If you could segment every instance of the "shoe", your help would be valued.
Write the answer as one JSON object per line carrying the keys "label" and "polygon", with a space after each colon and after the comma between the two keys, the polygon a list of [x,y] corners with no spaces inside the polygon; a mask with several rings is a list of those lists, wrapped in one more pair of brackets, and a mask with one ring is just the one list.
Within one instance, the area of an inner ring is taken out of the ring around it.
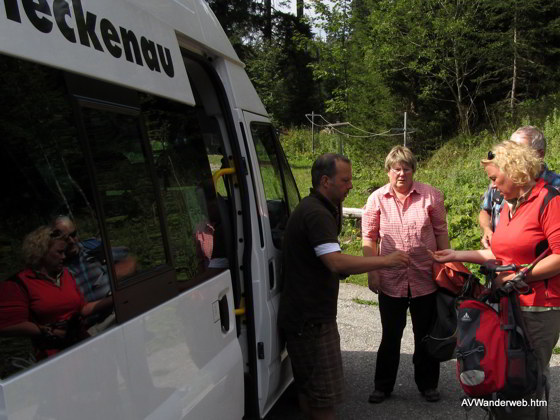
{"label": "shoe", "polygon": [[390,397],[391,393],[379,390],[374,390],[374,392],[369,396],[368,401],[369,403],[373,403],[375,404],[383,402],[385,399]]}
{"label": "shoe", "polygon": [[435,389],[428,389],[424,391],[422,391],[422,395],[425,399],[426,401],[431,402],[436,402],[440,400],[440,393]]}

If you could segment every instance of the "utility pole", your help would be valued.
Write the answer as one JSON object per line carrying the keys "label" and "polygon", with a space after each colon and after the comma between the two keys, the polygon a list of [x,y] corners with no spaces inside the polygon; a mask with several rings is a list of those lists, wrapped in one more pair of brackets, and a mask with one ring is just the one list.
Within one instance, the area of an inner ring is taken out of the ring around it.
{"label": "utility pole", "polygon": [[[339,153],[342,155],[344,152],[343,138],[345,134],[340,132],[339,133]],[[346,126],[350,125],[350,123],[348,122],[339,122],[335,123],[327,124],[326,127],[333,128],[333,127]]]}
{"label": "utility pole", "polygon": [[315,153],[315,149],[314,134],[314,111],[312,111],[311,115],[311,119],[312,137],[312,154],[314,157]]}
{"label": "utility pole", "polygon": [[404,147],[406,147],[407,135],[407,113],[405,110],[404,115],[404,128],[403,132],[404,138]]}

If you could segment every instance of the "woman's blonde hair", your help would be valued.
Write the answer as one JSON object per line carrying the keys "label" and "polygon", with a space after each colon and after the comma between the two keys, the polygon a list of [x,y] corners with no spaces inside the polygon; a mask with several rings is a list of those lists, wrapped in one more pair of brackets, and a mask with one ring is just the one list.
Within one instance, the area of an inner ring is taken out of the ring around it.
{"label": "woman's blonde hair", "polygon": [[511,179],[514,184],[519,186],[528,184],[536,179],[541,172],[542,168],[542,160],[536,151],[531,147],[524,144],[519,144],[509,140],[500,143],[494,146],[489,154],[488,159],[481,160],[481,164],[484,166],[491,164],[495,165],[498,169]]}
{"label": "woman's blonde hair", "polygon": [[391,149],[385,160],[385,169],[387,172],[391,169],[393,165],[399,163],[403,163],[410,167],[413,173],[416,172],[417,165],[417,161],[411,150],[406,147],[402,146],[396,146]]}
{"label": "woman's blonde hair", "polygon": [[40,261],[46,254],[55,241],[64,240],[64,238],[59,230],[54,230],[48,226],[41,226],[25,236],[23,240],[22,247],[23,262],[27,267],[35,269],[40,268]]}

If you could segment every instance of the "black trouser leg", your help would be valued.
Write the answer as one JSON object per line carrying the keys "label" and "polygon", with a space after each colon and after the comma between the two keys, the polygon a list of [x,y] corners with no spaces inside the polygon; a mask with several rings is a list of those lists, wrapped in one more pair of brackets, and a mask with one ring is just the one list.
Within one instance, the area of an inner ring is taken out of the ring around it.
{"label": "black trouser leg", "polygon": [[413,357],[414,371],[414,377],[418,388],[421,392],[430,389],[436,389],[438,385],[440,369],[440,363],[426,352],[421,342],[422,338],[426,336],[430,330],[436,306],[436,293],[410,299],[410,311],[413,328],[415,348]]}
{"label": "black trouser leg", "polygon": [[379,295],[379,308],[381,317],[382,329],[382,340],[377,355],[375,377],[375,389],[386,392],[392,392],[395,384],[400,358],[400,348],[403,331],[406,325],[406,316],[408,305],[408,298],[396,298],[388,296],[380,292]]}

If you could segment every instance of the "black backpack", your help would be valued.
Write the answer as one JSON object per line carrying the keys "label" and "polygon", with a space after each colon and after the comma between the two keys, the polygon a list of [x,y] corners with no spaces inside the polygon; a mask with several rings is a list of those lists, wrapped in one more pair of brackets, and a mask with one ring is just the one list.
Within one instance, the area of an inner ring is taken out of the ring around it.
{"label": "black backpack", "polygon": [[478,278],[472,274],[459,271],[455,271],[455,274],[464,280],[462,289],[458,294],[446,287],[439,287],[436,296],[436,307],[430,331],[422,340],[422,344],[426,352],[433,358],[441,362],[447,361],[456,357],[457,335],[457,303],[458,299],[470,298],[479,295],[481,288],[480,283]]}

